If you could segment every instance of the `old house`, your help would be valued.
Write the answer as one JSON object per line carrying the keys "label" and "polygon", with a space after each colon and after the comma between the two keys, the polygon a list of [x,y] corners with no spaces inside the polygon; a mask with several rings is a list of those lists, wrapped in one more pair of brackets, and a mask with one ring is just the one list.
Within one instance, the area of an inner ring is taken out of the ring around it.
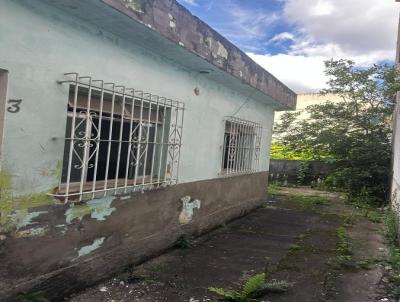
{"label": "old house", "polygon": [[[309,115],[306,110],[307,107],[314,105],[321,105],[325,104],[329,102],[336,103],[343,102],[343,99],[338,94],[326,93],[328,94],[314,93],[302,93],[297,95],[297,99],[296,110],[289,110],[289,112],[294,112],[298,113],[301,120],[308,119]],[[274,118],[275,123],[279,123],[282,121],[282,117],[287,111],[280,111],[275,114],[275,120]]]}
{"label": "old house", "polygon": [[197,235],[209,230],[258,206],[265,197],[274,111],[295,108],[297,95],[215,31],[173,0],[0,0],[0,137],[1,159],[0,190],[0,301],[14,301],[16,294],[41,291],[49,300],[58,301],[61,296],[85,287],[169,247],[183,234]]}

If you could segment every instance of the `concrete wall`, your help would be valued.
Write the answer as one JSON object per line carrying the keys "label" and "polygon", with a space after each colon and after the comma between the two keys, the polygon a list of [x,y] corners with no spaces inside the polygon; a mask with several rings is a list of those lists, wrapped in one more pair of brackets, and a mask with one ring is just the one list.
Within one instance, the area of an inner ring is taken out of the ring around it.
{"label": "concrete wall", "polygon": [[[286,181],[290,183],[296,183],[297,181],[298,174],[301,164],[305,161],[291,160],[279,160],[271,159],[270,164],[269,171],[270,181],[277,181],[282,182]],[[331,164],[321,161],[309,161],[309,167],[305,181],[307,182],[316,181],[318,180],[318,178],[322,179],[331,173],[335,170],[335,165]]]}
{"label": "concrete wall", "polygon": [[[59,296],[94,283],[122,269],[127,263],[136,263],[170,246],[181,233],[199,234],[256,207],[265,196],[272,126],[274,113],[271,107],[253,100],[246,95],[228,88],[176,62],[163,58],[161,49],[144,49],[123,39],[36,1],[22,1],[0,0],[0,68],[8,71],[7,100],[22,100],[18,113],[6,112],[0,179],[0,301],[13,300],[16,293],[43,290],[48,298],[58,302]],[[180,170],[180,184],[169,188],[119,197],[112,196],[78,205],[63,205],[46,195],[58,186],[64,145],[68,92],[68,87],[57,83],[65,72],[75,72],[186,102]],[[219,178],[224,130],[223,118],[237,112],[237,117],[261,123],[263,127],[261,147],[261,173],[225,178]],[[196,96],[193,91],[195,87],[200,87],[200,95]]]}
{"label": "concrete wall", "polygon": [[43,292],[45,297],[51,301],[63,301],[63,297],[123,270],[129,264],[138,263],[172,245],[181,234],[197,235],[212,229],[259,206],[266,193],[267,173],[256,174],[181,184],[176,186],[147,192],[145,194],[137,193],[129,197],[111,199],[107,202],[98,201],[70,208],[66,205],[57,207],[51,206],[43,206],[35,210],[42,214],[31,222],[36,224],[27,228],[21,228],[15,235],[0,242],[0,301],[15,301],[15,294],[25,292]]}
{"label": "concrete wall", "polygon": [[[392,208],[400,215],[400,92],[398,92],[396,105],[393,116],[393,125],[392,150],[392,177],[391,196],[391,200]],[[396,61],[397,67],[400,71],[400,21],[399,23],[398,40],[396,56]]]}

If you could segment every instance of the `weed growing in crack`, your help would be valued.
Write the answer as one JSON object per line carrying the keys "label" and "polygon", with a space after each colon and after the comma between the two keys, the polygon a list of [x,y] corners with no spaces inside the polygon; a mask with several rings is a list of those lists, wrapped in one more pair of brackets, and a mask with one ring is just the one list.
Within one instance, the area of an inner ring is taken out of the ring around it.
{"label": "weed growing in crack", "polygon": [[281,189],[281,186],[277,183],[270,183],[267,188],[267,192],[271,195],[278,195]]}
{"label": "weed growing in crack", "polygon": [[316,195],[308,195],[296,194],[292,194],[290,197],[291,201],[298,205],[299,207],[307,209],[312,209],[317,206],[321,206],[330,204],[330,200],[322,196]]}
{"label": "weed growing in crack", "polygon": [[384,234],[389,244],[393,245],[397,245],[398,241],[398,234],[399,230],[398,225],[398,219],[396,214],[394,211],[388,210],[384,215]]}
{"label": "weed growing in crack", "polygon": [[48,302],[50,301],[46,298],[44,296],[42,292],[33,292],[35,293],[19,294],[18,297],[19,301],[22,302]]}
{"label": "weed growing in crack", "polygon": [[301,249],[303,247],[299,244],[293,244],[289,245],[289,250],[292,251],[297,251]]}
{"label": "weed growing in crack", "polygon": [[389,256],[387,260],[387,264],[393,269],[387,272],[389,276],[389,282],[387,290],[392,298],[399,299],[400,297],[400,260],[399,231],[399,221],[398,216],[394,210],[386,210],[383,216],[384,228],[384,235],[389,245]]}
{"label": "weed growing in crack", "polygon": [[347,216],[344,218],[344,222],[343,225],[347,227],[350,226],[354,225],[355,221],[355,216],[353,212],[352,214]]}
{"label": "weed growing in crack", "polygon": [[375,209],[371,210],[368,210],[366,213],[366,215],[367,219],[374,223],[381,223],[383,219],[384,215],[382,213]]}
{"label": "weed growing in crack", "polygon": [[360,269],[366,270],[370,270],[371,269],[371,265],[375,262],[371,259],[365,259],[363,260],[357,261],[356,263],[356,267]]}
{"label": "weed growing in crack", "polygon": [[266,281],[266,273],[259,273],[249,278],[245,283],[240,290],[227,289],[214,287],[210,287],[209,290],[214,293],[221,297],[224,301],[239,302],[249,302],[264,295],[269,292],[286,292],[291,285],[286,281],[281,281],[273,280],[269,282]]}
{"label": "weed growing in crack", "polygon": [[193,247],[193,240],[189,237],[187,235],[183,235],[179,237],[175,243],[175,247],[179,248],[180,249],[188,249],[192,247]]}
{"label": "weed growing in crack", "polygon": [[227,301],[232,301],[243,302],[252,301],[255,295],[263,289],[265,285],[265,273],[260,273],[248,279],[249,280],[245,283],[240,291],[229,289],[210,287],[209,290],[214,293],[218,295],[223,299]]}
{"label": "weed growing in crack", "polygon": [[345,227],[342,226],[337,229],[337,233],[338,241],[336,249],[337,257],[338,265],[347,267],[349,266],[353,266],[352,261],[352,247],[348,237],[346,231]]}

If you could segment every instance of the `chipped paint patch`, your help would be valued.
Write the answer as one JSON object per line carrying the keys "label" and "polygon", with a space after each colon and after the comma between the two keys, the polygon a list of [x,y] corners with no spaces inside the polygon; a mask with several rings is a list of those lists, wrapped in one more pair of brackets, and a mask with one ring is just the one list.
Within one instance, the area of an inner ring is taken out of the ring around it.
{"label": "chipped paint patch", "polygon": [[223,46],[223,44],[218,41],[217,42],[217,56],[222,57],[225,59],[229,58],[228,57],[228,53],[227,49]]}
{"label": "chipped paint patch", "polygon": [[132,10],[136,12],[143,13],[144,13],[143,7],[143,3],[142,0],[122,0],[125,4],[126,7],[131,9]]}
{"label": "chipped paint patch", "polygon": [[54,227],[59,228],[61,229],[61,233],[64,235],[65,235],[68,229],[67,225],[63,224],[59,225],[57,225]]}
{"label": "chipped paint patch", "polygon": [[205,45],[209,48],[212,48],[213,44],[213,39],[210,37],[206,37],[204,40]]}
{"label": "chipped paint patch", "polygon": [[175,29],[176,27],[176,21],[174,17],[169,13],[168,14],[169,20],[170,20],[169,24],[170,28]]}
{"label": "chipped paint patch", "polygon": [[84,217],[90,215],[91,218],[99,221],[103,221],[114,212],[116,208],[110,206],[115,198],[112,196],[108,196],[101,199],[93,200],[89,201],[85,204],[81,205],[71,205],[69,209],[65,212],[66,220],[66,224],[70,224],[76,219],[81,221]]}
{"label": "chipped paint patch", "polygon": [[105,237],[100,237],[102,238],[95,239],[93,243],[90,245],[84,246],[78,250],[78,256],[71,261],[73,261],[81,257],[89,254],[101,247],[102,244],[104,243]]}
{"label": "chipped paint patch", "polygon": [[13,214],[9,215],[10,218],[13,223],[18,231],[21,228],[25,227],[29,225],[35,224],[38,222],[33,222],[33,219],[36,218],[41,215],[44,214],[48,213],[48,211],[28,212],[28,209],[22,209],[20,210],[15,210]]}
{"label": "chipped paint patch", "polygon": [[196,199],[192,200],[193,199],[189,196],[184,196],[186,197],[181,198],[182,204],[182,210],[179,216],[179,222],[182,224],[187,224],[191,222],[193,218],[194,213],[194,209],[200,209],[201,203],[201,201]]}
{"label": "chipped paint patch", "polygon": [[84,217],[91,214],[91,210],[86,204],[82,205],[76,205],[72,204],[69,209],[65,212],[66,219],[66,223],[69,224],[71,224],[73,220],[75,220],[76,219],[81,221]]}
{"label": "chipped paint patch", "polygon": [[108,196],[104,198],[99,200],[92,200],[87,203],[88,206],[92,209],[91,218],[95,219],[99,221],[103,221],[107,219],[105,218],[109,216],[117,209],[113,207],[111,207],[112,202],[116,198],[112,196]]}
{"label": "chipped paint patch", "polygon": [[36,227],[38,228],[33,228],[17,232],[15,236],[17,238],[22,238],[39,236],[43,236],[47,233],[48,229],[47,227]]}

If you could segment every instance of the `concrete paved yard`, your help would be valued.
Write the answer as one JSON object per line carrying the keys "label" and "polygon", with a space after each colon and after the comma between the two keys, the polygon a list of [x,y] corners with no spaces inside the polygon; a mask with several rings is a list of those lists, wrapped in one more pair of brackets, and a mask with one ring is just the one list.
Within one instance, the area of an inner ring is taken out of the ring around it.
{"label": "concrete paved yard", "polygon": [[[257,273],[267,271],[269,276],[267,280],[284,280],[293,285],[286,293],[273,293],[265,295],[258,301],[294,301],[298,302],[307,301],[386,301],[384,278],[384,266],[378,263],[386,257],[386,249],[380,231],[381,225],[371,222],[345,205],[342,198],[337,194],[325,193],[308,189],[287,189],[276,192],[265,203],[263,207],[194,241],[189,249],[174,249],[139,266],[126,268],[126,272],[104,283],[89,289],[72,298],[72,302],[107,301],[174,301],[217,301],[218,297],[209,291],[208,287],[238,288],[250,277]],[[346,257],[338,247],[343,239],[338,234],[338,230],[341,226],[353,250],[351,257]],[[187,240],[180,243],[186,245]]]}

